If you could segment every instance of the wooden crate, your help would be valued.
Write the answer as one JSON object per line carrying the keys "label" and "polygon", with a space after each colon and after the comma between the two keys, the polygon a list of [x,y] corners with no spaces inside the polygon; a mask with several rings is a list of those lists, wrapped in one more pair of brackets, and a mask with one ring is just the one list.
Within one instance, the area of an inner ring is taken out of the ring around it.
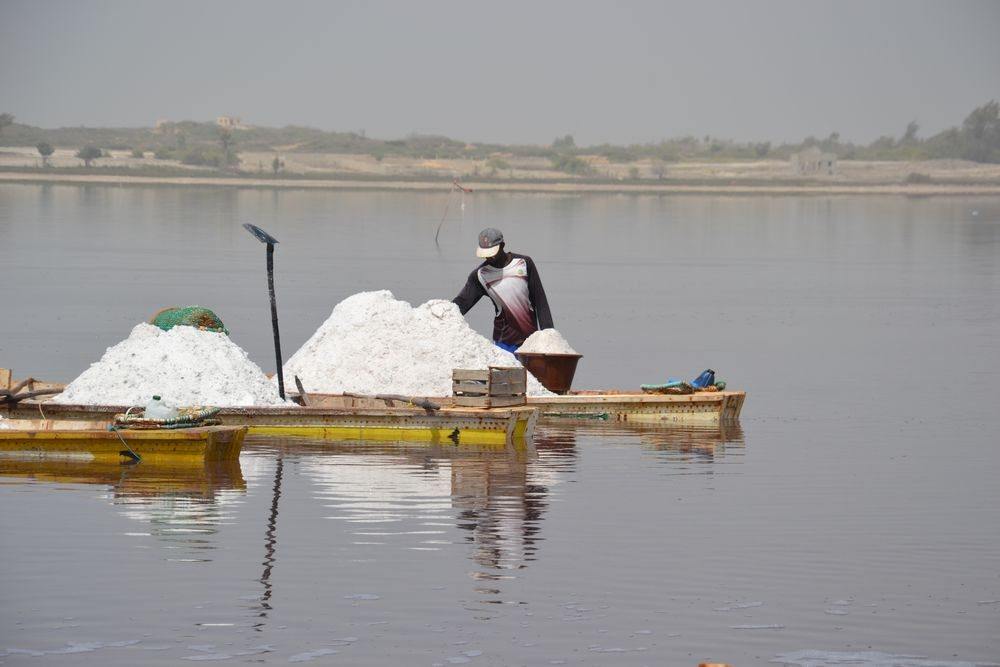
{"label": "wooden crate", "polygon": [[453,391],[455,406],[484,408],[517,406],[526,404],[526,370],[522,367],[491,367],[487,369],[477,370],[453,369]]}

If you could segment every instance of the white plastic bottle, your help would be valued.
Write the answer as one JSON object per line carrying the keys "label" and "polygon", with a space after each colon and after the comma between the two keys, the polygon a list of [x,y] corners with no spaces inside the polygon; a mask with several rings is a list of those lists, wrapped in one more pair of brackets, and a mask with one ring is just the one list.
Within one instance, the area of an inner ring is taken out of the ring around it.
{"label": "white plastic bottle", "polygon": [[154,395],[150,401],[146,404],[144,414],[145,418],[150,419],[165,420],[177,418],[179,414],[177,409],[163,401],[159,395]]}

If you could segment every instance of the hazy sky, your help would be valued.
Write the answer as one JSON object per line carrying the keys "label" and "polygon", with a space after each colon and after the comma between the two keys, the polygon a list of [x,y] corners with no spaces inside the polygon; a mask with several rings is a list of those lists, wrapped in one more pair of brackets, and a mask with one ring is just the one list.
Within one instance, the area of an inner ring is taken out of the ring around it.
{"label": "hazy sky", "polygon": [[792,140],[839,131],[844,138],[867,141],[887,132],[899,136],[907,122],[916,118],[924,136],[960,122],[973,107],[1000,96],[1000,2],[843,1],[839,2],[475,2],[343,2],[0,0],[0,109],[34,125],[150,126],[158,119],[210,120],[221,114],[239,115],[253,125],[303,124],[331,130],[365,130],[369,136],[396,137],[413,132],[442,134],[471,141],[549,143],[557,134],[574,133],[578,144],[644,142],[688,134],[748,139]]}

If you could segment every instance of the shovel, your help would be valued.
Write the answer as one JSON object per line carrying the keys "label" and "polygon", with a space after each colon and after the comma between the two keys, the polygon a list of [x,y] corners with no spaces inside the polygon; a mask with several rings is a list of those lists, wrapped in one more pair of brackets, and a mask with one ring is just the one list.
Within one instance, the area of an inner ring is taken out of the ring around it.
{"label": "shovel", "polygon": [[256,225],[246,223],[242,226],[262,243],[266,244],[266,266],[268,282],[274,343],[277,367],[278,388],[280,396],[284,401],[285,397],[283,376],[282,357],[280,347],[280,341],[273,276],[273,259],[274,245],[279,242]]}

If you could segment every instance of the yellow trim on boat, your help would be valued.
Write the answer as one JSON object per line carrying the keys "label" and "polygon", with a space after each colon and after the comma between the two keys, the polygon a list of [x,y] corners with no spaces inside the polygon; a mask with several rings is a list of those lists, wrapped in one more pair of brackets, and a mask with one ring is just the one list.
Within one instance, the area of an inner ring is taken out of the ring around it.
{"label": "yellow trim on boat", "polygon": [[[237,408],[223,409],[218,416],[225,425],[249,427],[249,434],[258,436],[296,437],[320,440],[401,441],[446,445],[500,446],[520,444],[533,438],[539,411],[531,406],[492,409],[448,408],[432,412],[413,408],[325,408],[321,407]],[[65,420],[109,420],[117,412],[125,412],[122,406],[86,406],[47,404],[44,409],[52,416]],[[19,405],[15,409],[19,416],[30,416],[37,405]]]}
{"label": "yellow trim on boat", "polygon": [[191,463],[237,459],[247,430],[245,427],[208,427],[168,430],[123,430],[115,432],[90,428],[86,429],[75,427],[61,428],[49,424],[39,428],[39,423],[28,423],[20,429],[15,419],[7,429],[0,430],[0,457],[18,459],[52,458],[66,460],[117,462],[127,461],[131,458],[121,452],[131,450],[144,461],[152,462]]}
{"label": "yellow trim on boat", "polygon": [[[431,428],[406,428],[359,426],[342,426],[254,425],[249,427],[250,434],[257,436],[298,437],[319,440],[401,441],[418,442],[437,444],[504,445],[507,441],[507,429],[489,428],[455,428],[451,429]],[[519,437],[523,440],[528,420],[519,420],[515,432],[515,438]]]}

